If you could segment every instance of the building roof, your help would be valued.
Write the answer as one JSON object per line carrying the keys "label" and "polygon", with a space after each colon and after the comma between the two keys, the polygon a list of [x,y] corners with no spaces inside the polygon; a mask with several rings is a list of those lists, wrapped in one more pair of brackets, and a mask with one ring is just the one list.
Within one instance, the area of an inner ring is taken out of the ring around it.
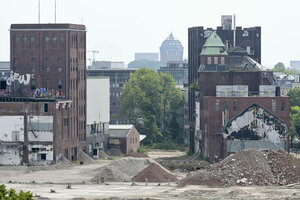
{"label": "building roof", "polygon": [[85,26],[86,25],[78,24],[66,24],[57,23],[53,24],[11,24],[10,30],[12,31],[19,30],[40,30],[38,31],[45,30],[52,30],[56,29],[69,30],[74,30],[72,31],[80,30],[82,31],[86,29]]}
{"label": "building roof", "polygon": [[174,38],[173,34],[171,33],[162,43],[161,47],[159,48],[164,49],[178,49],[182,50],[183,48],[183,47],[181,43],[178,39]]}
{"label": "building roof", "polygon": [[115,138],[126,138],[130,132],[133,127],[134,126],[130,124],[128,125],[109,125],[109,136]]}
{"label": "building roof", "polygon": [[203,46],[202,51],[200,55],[228,55],[228,54],[225,50],[225,46],[221,39],[216,33],[215,30],[207,39],[204,45]]}

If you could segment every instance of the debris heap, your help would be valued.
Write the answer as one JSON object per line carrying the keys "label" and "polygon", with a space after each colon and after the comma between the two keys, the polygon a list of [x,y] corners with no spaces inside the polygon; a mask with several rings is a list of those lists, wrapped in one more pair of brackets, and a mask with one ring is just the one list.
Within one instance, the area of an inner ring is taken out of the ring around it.
{"label": "debris heap", "polygon": [[263,152],[251,149],[250,150],[240,151],[229,156],[220,162],[212,165],[205,170],[201,170],[197,172],[188,174],[185,178],[180,181],[180,185],[193,184],[199,185],[222,186],[245,185],[284,185],[294,183],[300,181],[300,160],[293,157],[288,153],[282,150],[277,151],[271,150],[268,152]]}
{"label": "debris heap", "polygon": [[138,174],[134,177],[132,179],[133,182],[145,182],[146,177],[149,183],[150,182],[159,182],[159,183],[171,181],[171,182],[175,182],[179,180],[173,175],[167,171],[157,164],[155,163],[151,163],[151,164]]}

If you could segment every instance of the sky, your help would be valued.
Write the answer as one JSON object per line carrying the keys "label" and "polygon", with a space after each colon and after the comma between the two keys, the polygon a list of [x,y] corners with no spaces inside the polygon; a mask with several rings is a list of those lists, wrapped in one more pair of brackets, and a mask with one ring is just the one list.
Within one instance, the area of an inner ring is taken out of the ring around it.
{"label": "sky", "polygon": [[[159,48],[164,39],[172,32],[175,37],[180,40],[184,48],[184,58],[188,58],[188,27],[200,26],[216,28],[221,25],[221,15],[227,15],[236,14],[236,22],[237,26],[247,27],[262,26],[262,64],[269,68],[274,66],[278,62],[283,62],[287,68],[291,60],[300,60],[300,28],[299,24],[300,16],[300,0],[253,0],[249,1],[243,0],[133,0],[56,0],[56,23],[64,23],[85,24],[87,29],[87,50],[96,50],[101,52],[95,56],[97,60],[123,61],[127,64],[134,59],[134,52],[159,52]],[[38,23],[38,0],[1,0],[0,25],[0,61],[9,61],[10,58],[9,33],[10,24],[19,23]],[[55,23],[54,4],[55,0],[40,0],[41,15],[40,19],[41,23]],[[87,57],[92,59],[92,54],[88,53]]]}

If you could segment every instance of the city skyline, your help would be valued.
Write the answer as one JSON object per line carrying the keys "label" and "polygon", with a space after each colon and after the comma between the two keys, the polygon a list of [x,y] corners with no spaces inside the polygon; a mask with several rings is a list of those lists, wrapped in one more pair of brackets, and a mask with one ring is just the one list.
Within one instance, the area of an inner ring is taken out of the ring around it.
{"label": "city skyline", "polygon": [[[159,52],[159,48],[161,44],[168,36],[172,32],[177,39],[180,40],[184,48],[184,58],[187,58],[187,36],[189,27],[200,26],[215,28],[221,25],[221,15],[236,14],[237,18],[237,26],[247,27],[258,26],[262,26],[262,64],[272,68],[277,62],[283,62],[288,67],[291,60],[300,60],[300,49],[291,44],[300,44],[300,38],[292,36],[300,32],[300,28],[295,25],[292,19],[300,18],[300,13],[296,12],[300,4],[297,0],[287,1],[290,3],[282,2],[272,2],[272,6],[267,2],[255,0],[250,4],[246,5],[241,1],[230,0],[225,2],[220,0],[215,0],[208,2],[202,2],[194,0],[188,1],[172,1],[168,0],[162,1],[155,0],[151,1],[140,1],[136,0],[122,1],[118,0],[106,1],[101,1],[91,0],[87,1],[77,0],[73,1],[69,0],[56,0],[57,7],[56,23],[64,23],[85,24],[87,28],[87,50],[97,50],[101,53],[96,55],[96,60],[101,60],[124,61],[126,64],[134,60],[134,53],[139,52]],[[3,12],[1,12],[0,31],[0,61],[8,61],[10,58],[9,51],[9,30],[10,24],[17,23],[38,23],[38,0],[19,1],[15,0],[7,1],[3,2]],[[54,10],[54,0],[40,0],[41,4],[40,23],[54,23],[55,19]],[[87,57],[92,59],[92,55],[88,53]]]}

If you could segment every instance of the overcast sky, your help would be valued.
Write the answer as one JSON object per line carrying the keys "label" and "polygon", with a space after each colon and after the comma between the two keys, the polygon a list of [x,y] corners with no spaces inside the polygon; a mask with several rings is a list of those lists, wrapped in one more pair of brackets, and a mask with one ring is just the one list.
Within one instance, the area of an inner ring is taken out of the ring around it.
{"label": "overcast sky", "polygon": [[[212,27],[214,28],[221,25],[221,15],[231,14],[235,13],[237,17],[237,26],[247,27],[254,26],[262,26],[262,64],[268,67],[274,66],[279,60],[289,67],[290,60],[300,60],[300,28],[299,24],[300,16],[300,0],[294,0],[205,0],[207,1],[199,0],[57,0],[57,23],[82,23],[86,25],[87,31],[87,49],[101,51],[97,56],[98,60],[124,61],[126,64],[134,59],[134,52],[159,52],[159,48],[163,40],[172,32],[175,37],[181,41],[184,47],[184,57],[187,58],[187,53],[188,27],[197,26]],[[0,25],[0,61],[9,61],[9,28],[12,23],[38,23],[38,0],[1,0]],[[41,23],[54,23],[54,0],[40,0],[41,4]],[[89,53],[87,57],[93,57]]]}

